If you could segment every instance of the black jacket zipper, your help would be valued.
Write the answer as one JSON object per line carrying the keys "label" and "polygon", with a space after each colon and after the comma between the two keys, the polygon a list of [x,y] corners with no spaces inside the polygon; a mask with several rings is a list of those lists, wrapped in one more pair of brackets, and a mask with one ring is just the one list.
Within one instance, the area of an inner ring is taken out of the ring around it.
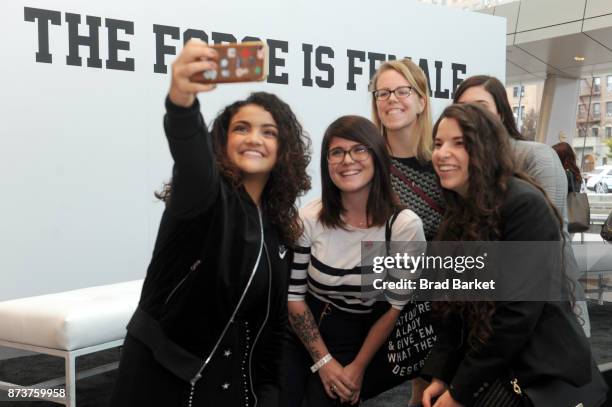
{"label": "black jacket zipper", "polygon": [[196,269],[201,263],[201,259],[198,259],[190,268],[188,272],[179,282],[168,295],[163,305],[167,305],[177,291],[183,284],[187,279]]}
{"label": "black jacket zipper", "polygon": [[251,284],[259,265],[264,246],[263,222],[261,213],[259,208],[257,208],[260,228],[260,245],[258,255],[254,266],[246,286],[230,318],[226,324],[222,332],[210,353],[194,377],[190,380],[190,391],[188,401],[188,407],[192,407],[193,403],[193,397],[196,383],[202,378],[202,373],[216,352],[226,333],[231,323],[233,323],[238,310],[242,303]]}

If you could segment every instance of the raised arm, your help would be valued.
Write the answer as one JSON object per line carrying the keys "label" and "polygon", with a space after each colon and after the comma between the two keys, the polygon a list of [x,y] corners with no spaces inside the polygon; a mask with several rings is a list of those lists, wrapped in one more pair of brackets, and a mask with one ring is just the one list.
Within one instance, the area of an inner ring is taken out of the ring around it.
{"label": "raised arm", "polygon": [[185,46],[172,65],[172,80],[166,103],[166,114],[164,118],[164,126],[174,164],[170,197],[167,203],[168,210],[176,217],[185,218],[195,217],[207,208],[217,197],[219,179],[211,143],[196,97],[197,93],[213,90],[214,86],[195,83],[188,80],[192,75],[215,66],[216,52],[200,40],[191,40]]}

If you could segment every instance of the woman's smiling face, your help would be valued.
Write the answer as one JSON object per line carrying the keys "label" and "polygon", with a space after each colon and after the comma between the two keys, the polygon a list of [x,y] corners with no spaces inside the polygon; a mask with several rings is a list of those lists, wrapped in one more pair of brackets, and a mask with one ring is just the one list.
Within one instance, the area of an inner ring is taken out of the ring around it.
{"label": "woman's smiling face", "polygon": [[227,139],[227,155],[229,159],[242,173],[244,177],[254,176],[268,176],[276,164],[278,151],[278,130],[277,125],[271,114],[260,106],[253,104],[242,106],[230,120]]}
{"label": "woman's smiling face", "polygon": [[465,198],[467,195],[469,184],[469,156],[465,146],[463,134],[458,122],[452,118],[444,118],[439,124],[434,140],[434,148],[432,156],[432,161],[435,170],[440,179],[440,182],[443,188],[454,191]]}

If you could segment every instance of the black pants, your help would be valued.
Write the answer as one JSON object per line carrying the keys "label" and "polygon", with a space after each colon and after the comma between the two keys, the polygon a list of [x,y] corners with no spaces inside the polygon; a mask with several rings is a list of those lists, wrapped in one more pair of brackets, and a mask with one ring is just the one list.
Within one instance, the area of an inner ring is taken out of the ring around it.
{"label": "black pants", "polygon": [[[308,294],[306,301],[319,327],[320,334],[330,353],[340,364],[344,366],[352,362],[359,351],[373,322],[371,314],[355,314],[342,311],[330,304],[321,301]],[[284,380],[281,390],[281,405],[288,407],[329,407],[341,405],[339,399],[331,399],[325,392],[318,372],[312,373],[309,368],[315,363],[298,337],[289,331],[286,336],[285,351],[283,356],[285,369]]]}

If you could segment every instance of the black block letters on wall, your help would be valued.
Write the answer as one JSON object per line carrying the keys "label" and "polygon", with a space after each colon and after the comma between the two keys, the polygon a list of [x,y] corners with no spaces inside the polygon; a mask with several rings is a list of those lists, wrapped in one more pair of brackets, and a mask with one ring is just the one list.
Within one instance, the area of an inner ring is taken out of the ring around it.
{"label": "black block letters on wall", "polygon": [[[134,72],[136,68],[135,58],[130,53],[131,45],[135,32],[135,22],[125,20],[29,7],[24,7],[24,21],[32,24],[37,33],[38,46],[34,53],[34,62],[48,64],[56,62],[49,44],[67,40],[68,54],[65,59],[66,65]],[[362,91],[383,61],[396,59],[396,55],[370,50],[348,49],[343,53],[327,45],[304,43],[294,47],[288,41],[267,38],[266,42],[269,49],[269,65],[267,83],[288,85],[295,74],[287,71],[286,62],[293,47],[300,49],[303,65],[303,75],[299,80],[302,86],[329,89],[339,85],[350,91]],[[154,23],[151,31],[155,52],[155,62],[152,67],[154,73],[168,74],[167,58],[177,54],[179,47],[192,38],[216,44],[238,42],[240,37],[231,33],[211,32],[193,28],[182,29],[178,27]],[[433,67],[428,59],[421,58],[418,63],[427,76],[430,96],[439,99],[450,99],[468,71],[466,64],[457,62],[433,61]],[[335,65],[337,55],[346,58],[347,68],[345,80],[337,81],[338,71]],[[260,40],[260,36],[243,36],[240,42]],[[107,49],[101,49],[100,35],[107,36]],[[81,54],[86,48],[89,55],[84,65]],[[445,83],[444,78],[450,76],[452,71],[452,83]],[[430,74],[430,66],[435,74],[434,78]],[[101,55],[106,56],[104,64]]]}

